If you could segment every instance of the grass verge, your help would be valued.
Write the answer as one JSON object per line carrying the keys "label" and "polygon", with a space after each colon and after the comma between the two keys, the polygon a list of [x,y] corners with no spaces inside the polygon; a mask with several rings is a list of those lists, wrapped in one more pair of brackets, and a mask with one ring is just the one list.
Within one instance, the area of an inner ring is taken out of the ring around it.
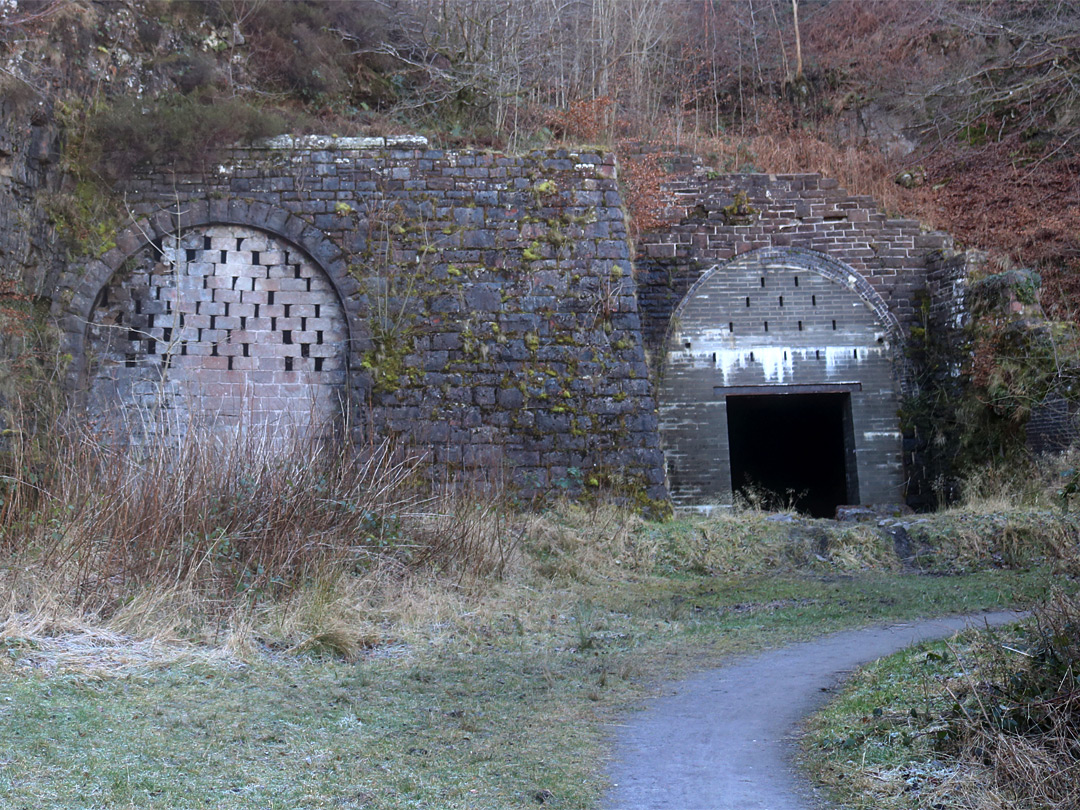
{"label": "grass verge", "polygon": [[1075,774],[1080,755],[1080,604],[1076,596],[1058,591],[1023,621],[1002,630],[973,630],[946,641],[920,645],[875,663],[856,674],[839,698],[810,721],[803,750],[813,777],[830,789],[837,807],[912,810],[922,807],[1029,810],[1080,806],[1080,786]]}
{"label": "grass verge", "polygon": [[539,513],[517,512],[491,492],[431,494],[418,488],[411,465],[384,447],[339,456],[318,441],[294,448],[248,444],[217,434],[149,447],[116,447],[82,430],[16,437],[0,482],[0,777],[0,805],[7,807],[138,808],[406,808],[595,807],[602,792],[604,742],[619,714],[655,692],[656,684],[739,654],[872,622],[1007,606],[1036,600],[1074,567],[1077,519],[1043,512],[944,515],[849,525],[753,512],[650,523],[613,505],[560,505]]}
{"label": "grass verge", "polygon": [[[187,610],[191,623],[136,623],[127,631],[116,616],[37,628],[8,623],[0,682],[0,802],[9,807],[179,808],[406,808],[595,807],[602,791],[604,744],[620,713],[655,692],[656,683],[746,652],[869,622],[1011,605],[1040,599],[1053,575],[1052,567],[974,570],[931,576],[872,564],[882,553],[871,532],[815,522],[767,520],[764,516],[697,518],[652,525],[616,509],[566,506],[541,515],[517,516],[500,528],[522,538],[515,564],[500,575],[467,576],[430,566],[314,578],[278,598],[237,604],[214,623],[205,612]],[[191,595],[176,593],[137,608],[174,615]]]}

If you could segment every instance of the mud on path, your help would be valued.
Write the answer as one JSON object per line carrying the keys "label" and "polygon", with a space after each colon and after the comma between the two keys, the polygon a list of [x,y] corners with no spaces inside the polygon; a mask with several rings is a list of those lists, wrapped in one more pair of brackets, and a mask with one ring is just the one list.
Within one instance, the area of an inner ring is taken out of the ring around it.
{"label": "mud on path", "polygon": [[617,731],[612,763],[607,770],[612,784],[601,806],[607,810],[814,810],[823,806],[815,797],[812,786],[793,768],[796,723],[828,701],[830,691],[854,668],[922,641],[946,637],[968,626],[998,625],[1018,619],[1019,613],[995,612],[912,622],[848,631],[766,652],[667,686],[663,697],[650,702],[642,712],[631,716]]}

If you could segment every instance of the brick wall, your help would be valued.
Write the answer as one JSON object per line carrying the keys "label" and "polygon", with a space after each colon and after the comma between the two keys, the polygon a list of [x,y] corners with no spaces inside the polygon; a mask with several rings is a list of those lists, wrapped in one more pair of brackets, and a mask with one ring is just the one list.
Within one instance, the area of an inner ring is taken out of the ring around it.
{"label": "brick wall", "polygon": [[672,225],[640,236],[636,261],[645,337],[649,347],[660,347],[671,315],[689,288],[707,269],[752,250],[769,247],[791,247],[811,250],[828,255],[854,269],[873,288],[901,324],[908,327],[918,316],[918,297],[925,289],[929,255],[952,245],[948,235],[924,231],[917,221],[891,218],[879,210],[871,197],[850,195],[833,180],[814,174],[779,175],[733,174],[713,177],[699,166],[693,171],[674,176],[664,187],[667,204],[665,214]]}
{"label": "brick wall", "polygon": [[[100,259],[71,266],[56,305],[73,358],[69,384],[94,404],[118,396],[130,402],[136,383],[152,397],[145,375],[162,371],[161,346],[173,343],[171,368],[172,404],[192,396],[231,414],[239,391],[256,391],[268,404],[262,410],[279,417],[287,386],[310,384],[330,389],[320,401],[331,402],[334,386],[344,385],[359,439],[390,435],[425,452],[434,474],[458,471],[508,479],[523,496],[580,491],[610,483],[640,501],[666,497],[653,389],[644,360],[636,292],[613,155],[561,150],[518,156],[430,149],[419,139],[285,139],[265,146],[228,152],[207,174],[145,173],[125,189],[137,222],[118,236],[117,247]],[[311,293],[319,299],[290,302],[293,307],[340,307],[349,339],[335,342],[345,368],[314,370],[320,330],[324,346],[344,331],[336,322],[319,330],[271,307],[284,306],[286,296]],[[179,235],[184,254],[176,269],[154,253]],[[326,278],[319,290],[288,290],[298,266],[302,283]],[[177,322],[182,313],[185,331],[166,336],[158,315]],[[268,326],[234,307],[262,306],[259,319],[281,318]],[[249,280],[267,299],[244,299]],[[150,325],[148,308],[162,308]],[[268,387],[254,388],[262,372]],[[121,312],[124,329],[112,328]]]}
{"label": "brick wall", "polygon": [[[348,333],[344,311],[324,273],[300,251],[261,231],[234,225],[211,225],[161,239],[130,258],[102,289],[91,314],[87,342],[90,417],[100,424],[141,440],[144,431],[156,436],[186,432],[192,425],[209,429],[256,429],[272,438],[300,437],[314,427],[319,433],[340,419],[345,391],[345,357]],[[117,410],[118,400],[129,407]]]}
{"label": "brick wall", "polygon": [[861,289],[846,267],[822,254],[786,248],[769,248],[750,252],[706,274],[695,284],[676,311],[668,341],[659,392],[662,437],[672,497],[677,503],[732,502],[728,397],[798,393],[833,394],[847,396],[851,422],[847,502],[896,503],[903,501],[903,474],[898,417],[898,386],[893,360],[900,329],[871,290]]}

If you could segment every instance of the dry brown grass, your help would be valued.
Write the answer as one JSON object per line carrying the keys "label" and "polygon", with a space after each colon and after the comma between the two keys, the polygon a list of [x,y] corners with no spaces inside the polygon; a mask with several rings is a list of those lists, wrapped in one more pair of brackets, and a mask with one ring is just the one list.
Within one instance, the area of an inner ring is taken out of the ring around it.
{"label": "dry brown grass", "polygon": [[792,109],[777,102],[760,102],[760,113],[756,124],[746,126],[741,132],[676,134],[675,125],[666,126],[659,140],[668,143],[678,143],[704,159],[719,172],[761,172],[773,174],[816,173],[835,179],[850,194],[871,196],[881,209],[894,216],[910,216],[933,228],[943,227],[945,223],[931,197],[924,189],[907,189],[895,182],[901,170],[910,168],[911,159],[888,154],[874,143],[843,141],[835,135],[837,122],[830,118],[814,121],[812,125],[798,122]]}
{"label": "dry brown grass", "polygon": [[57,429],[8,455],[16,461],[5,492],[18,507],[3,511],[0,533],[0,637],[51,638],[93,627],[124,637],[171,643],[202,641],[244,657],[256,651],[326,651],[348,658],[388,639],[381,613],[399,611],[401,601],[423,592],[415,578],[430,576],[459,591],[479,579],[496,580],[517,566],[519,533],[498,493],[487,490],[482,498],[457,484],[435,493],[417,483],[417,462],[384,444],[341,452],[326,441],[298,442],[290,446],[213,433],[141,447],[119,446],[86,431]]}
{"label": "dry brown grass", "polygon": [[944,686],[956,707],[949,724],[948,753],[954,753],[962,767],[934,792],[951,805],[976,810],[1026,810],[1080,807],[1080,599],[1059,592],[1036,611],[1018,641],[1003,641],[991,633],[972,649],[969,668]]}

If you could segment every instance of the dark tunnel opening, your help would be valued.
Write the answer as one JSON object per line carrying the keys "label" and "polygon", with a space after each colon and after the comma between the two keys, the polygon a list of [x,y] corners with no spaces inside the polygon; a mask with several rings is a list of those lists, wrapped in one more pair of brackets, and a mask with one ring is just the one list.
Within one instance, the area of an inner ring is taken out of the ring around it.
{"label": "dark tunnel opening", "polygon": [[728,396],[726,400],[733,492],[748,491],[775,495],[780,502],[815,517],[834,517],[837,505],[858,503],[850,412],[850,393],[828,393],[820,394],[758,395]]}

